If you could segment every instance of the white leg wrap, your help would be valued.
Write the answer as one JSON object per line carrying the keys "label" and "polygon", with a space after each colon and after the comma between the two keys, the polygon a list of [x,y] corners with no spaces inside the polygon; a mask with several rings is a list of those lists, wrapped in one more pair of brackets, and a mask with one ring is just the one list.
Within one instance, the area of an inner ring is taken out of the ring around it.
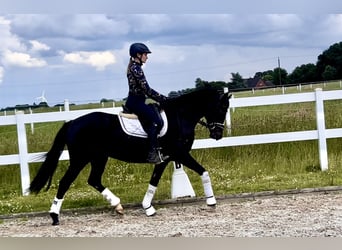
{"label": "white leg wrap", "polygon": [[103,190],[101,194],[103,195],[103,196],[111,205],[112,206],[116,207],[116,206],[120,204],[120,198],[119,198],[112,193],[108,188],[105,188],[105,190]]}
{"label": "white leg wrap", "polygon": [[156,211],[154,207],[152,206],[148,207],[150,208],[145,209],[145,212],[147,216],[151,216],[155,215]]}
{"label": "white leg wrap", "polygon": [[157,188],[158,187],[153,186],[149,184],[148,188],[143,200],[142,205],[144,209],[147,216],[151,216],[155,214],[156,212],[155,208],[151,205],[153,197],[154,197],[155,192]]}
{"label": "white leg wrap", "polygon": [[65,199],[58,199],[55,197],[51,206],[49,213],[52,213],[59,214],[60,212],[61,207],[64,200]]}
{"label": "white leg wrap", "polygon": [[152,200],[154,196],[155,192],[157,188],[158,187],[153,186],[149,184],[148,188],[143,200],[142,205],[144,209],[146,209],[150,207],[152,202]]}
{"label": "white leg wrap", "polygon": [[207,201],[206,199],[207,205],[214,205],[216,204],[216,200],[213,191],[210,178],[208,172],[204,172],[202,176],[201,177],[204,190],[205,195],[207,199]]}

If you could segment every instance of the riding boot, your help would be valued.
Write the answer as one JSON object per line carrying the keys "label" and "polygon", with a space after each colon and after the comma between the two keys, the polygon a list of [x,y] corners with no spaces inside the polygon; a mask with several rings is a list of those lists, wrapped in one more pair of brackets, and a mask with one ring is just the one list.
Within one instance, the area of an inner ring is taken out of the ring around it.
{"label": "riding boot", "polygon": [[149,131],[148,135],[150,144],[150,150],[147,157],[147,162],[151,163],[158,164],[168,159],[169,157],[170,156],[165,156],[161,153],[161,149],[158,145],[157,135],[158,131],[157,125],[154,123]]}

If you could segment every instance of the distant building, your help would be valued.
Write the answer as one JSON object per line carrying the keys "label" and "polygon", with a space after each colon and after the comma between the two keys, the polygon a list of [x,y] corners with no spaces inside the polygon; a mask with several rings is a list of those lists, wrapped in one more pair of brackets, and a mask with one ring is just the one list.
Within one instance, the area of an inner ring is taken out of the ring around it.
{"label": "distant building", "polygon": [[256,77],[243,80],[245,81],[245,87],[253,89],[251,88],[257,89],[261,88],[274,87],[274,84],[270,81],[266,81],[264,80],[260,77],[256,76]]}

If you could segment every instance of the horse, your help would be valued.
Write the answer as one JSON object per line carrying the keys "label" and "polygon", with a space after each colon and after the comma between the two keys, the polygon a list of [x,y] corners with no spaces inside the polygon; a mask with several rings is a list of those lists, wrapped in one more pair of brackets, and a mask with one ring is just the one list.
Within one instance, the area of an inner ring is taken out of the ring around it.
{"label": "horse", "polygon": [[[87,183],[101,193],[118,214],[124,214],[120,199],[101,183],[101,178],[109,157],[130,163],[147,163],[148,145],[148,139],[143,137],[128,135],[123,129],[120,122],[120,114],[111,114],[97,111],[79,117],[73,120],[65,122],[57,133],[53,143],[37,173],[30,184],[29,192],[38,194],[44,186],[48,190],[51,184],[53,175],[57,167],[60,156],[66,145],[69,153],[69,166],[59,183],[57,193],[52,203],[49,213],[52,220],[52,225],[59,225],[59,215],[65,194],[82,169],[90,162],[91,168]],[[202,88],[197,88],[191,92],[168,99],[160,105],[167,118],[167,129],[164,135],[158,138],[164,154],[170,157],[163,162],[155,164],[142,205],[146,215],[151,216],[155,215],[156,211],[152,204],[152,201],[160,179],[166,167],[171,160],[184,165],[194,171],[201,177],[207,205],[215,207],[216,201],[208,171],[193,158],[190,153],[195,136],[195,128],[199,122],[208,129],[210,138],[218,140],[223,137],[224,124],[231,94],[220,89],[206,86]]]}

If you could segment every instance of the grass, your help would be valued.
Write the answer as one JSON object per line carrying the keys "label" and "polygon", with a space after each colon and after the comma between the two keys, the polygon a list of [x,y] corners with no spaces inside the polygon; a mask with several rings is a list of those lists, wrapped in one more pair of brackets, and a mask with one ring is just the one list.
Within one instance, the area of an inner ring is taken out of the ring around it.
{"label": "grass", "polygon": [[[192,154],[209,172],[212,180],[214,191],[216,195],[273,190],[296,189],[337,185],[342,185],[342,138],[327,140],[328,150],[329,169],[324,172],[320,171],[317,141],[292,142],[194,150]],[[237,108],[232,114],[232,136],[296,131],[316,129],[316,123],[313,103],[303,103],[301,104],[281,105],[241,108]],[[38,195],[22,196],[21,191],[19,166],[0,166],[0,214],[10,214],[23,212],[48,211],[57,190],[58,183],[68,166],[68,161],[61,161],[54,177],[52,186],[48,192],[42,192]],[[153,168],[148,164],[129,164],[113,159],[109,159],[102,183],[121,198],[123,204],[141,202],[147,188]],[[87,166],[81,173],[68,191],[62,208],[74,208],[94,206],[108,206],[107,202],[94,189],[87,185],[87,179],[91,166]],[[61,122],[35,124],[34,134],[31,134],[30,126],[26,125],[30,152],[47,151],[62,123]],[[0,155],[17,153],[16,126],[0,126]],[[326,123],[326,128],[342,128],[342,100],[326,101],[325,105]],[[159,184],[155,200],[170,199],[173,165],[169,164]],[[203,190],[200,178],[190,170],[185,168],[197,196],[203,196]],[[199,125],[196,129],[196,138],[204,138],[208,136],[208,131]],[[33,178],[40,164],[30,164],[30,173]],[[243,93],[247,96],[251,93]]]}

